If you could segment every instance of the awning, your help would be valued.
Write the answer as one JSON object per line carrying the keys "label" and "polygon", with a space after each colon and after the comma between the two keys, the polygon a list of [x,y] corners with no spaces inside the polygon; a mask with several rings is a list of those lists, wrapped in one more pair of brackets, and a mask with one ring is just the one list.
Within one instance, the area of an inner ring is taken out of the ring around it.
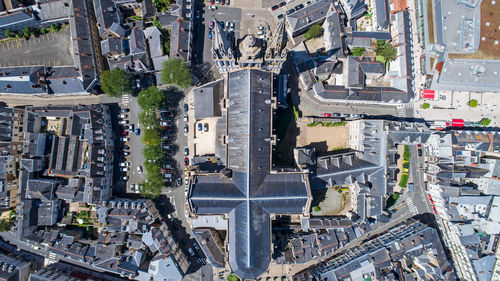
{"label": "awning", "polygon": [[462,119],[452,119],[452,126],[455,127],[464,127],[464,120]]}
{"label": "awning", "polygon": [[434,99],[435,97],[435,91],[433,90],[424,89],[423,92],[423,98],[426,99]]}

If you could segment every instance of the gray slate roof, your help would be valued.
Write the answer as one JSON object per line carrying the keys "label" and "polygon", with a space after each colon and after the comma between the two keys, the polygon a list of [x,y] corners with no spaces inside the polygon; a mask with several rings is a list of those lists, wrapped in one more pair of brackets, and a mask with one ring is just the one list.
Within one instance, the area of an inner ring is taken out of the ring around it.
{"label": "gray slate roof", "polygon": [[303,174],[283,174],[271,173],[271,142],[271,73],[257,70],[243,70],[229,73],[227,125],[226,167],[230,174],[227,178],[217,174],[195,176],[189,199],[192,210],[199,214],[229,214],[229,262],[233,271],[242,278],[255,279],[267,269],[270,261],[271,243],[271,229],[270,214],[301,214],[308,201],[307,183]]}

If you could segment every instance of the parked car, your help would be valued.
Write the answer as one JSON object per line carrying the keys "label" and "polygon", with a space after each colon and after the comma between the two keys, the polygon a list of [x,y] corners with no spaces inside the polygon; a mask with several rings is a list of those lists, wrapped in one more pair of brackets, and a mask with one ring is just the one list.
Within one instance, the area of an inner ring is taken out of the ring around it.
{"label": "parked car", "polygon": [[212,29],[210,29],[208,35],[209,39],[212,39],[213,38],[212,33]]}
{"label": "parked car", "polygon": [[172,168],[170,164],[164,163],[163,166],[163,168],[170,169]]}
{"label": "parked car", "polygon": [[130,150],[130,147],[126,145],[125,145],[121,148],[124,150]]}
{"label": "parked car", "polygon": [[130,122],[127,120],[121,120],[120,119],[119,124],[124,125],[128,124]]}
{"label": "parked car", "polygon": [[187,112],[188,110],[188,104],[184,104],[183,108],[184,106],[184,111]]}
{"label": "parked car", "polygon": [[186,114],[184,114],[184,122],[188,122],[188,115]]}
{"label": "parked car", "polygon": [[279,8],[281,6],[277,5],[275,5],[271,7],[271,11],[273,11]]}
{"label": "parked car", "polygon": [[127,114],[120,114],[120,118],[122,119],[126,119],[127,118]]}
{"label": "parked car", "polygon": [[328,113],[324,113],[323,116],[326,117],[332,117],[332,114]]}
{"label": "parked car", "polygon": [[176,186],[181,186],[182,184],[182,179],[181,178],[177,178],[176,182]]}
{"label": "parked car", "polygon": [[266,27],[264,26],[260,26],[259,25],[258,30],[262,31],[266,30]]}
{"label": "parked car", "polygon": [[189,129],[188,125],[185,125],[184,128],[184,132],[186,133],[189,131],[188,127]]}
{"label": "parked car", "polygon": [[118,165],[121,167],[129,167],[130,166],[130,162],[122,162]]}
{"label": "parked car", "polygon": [[208,128],[208,123],[204,123],[203,129],[204,127],[204,132],[208,132],[209,126]]}
{"label": "parked car", "polygon": [[198,131],[201,131],[202,129],[202,124],[200,123],[197,124]]}
{"label": "parked car", "polygon": [[125,181],[128,181],[129,177],[125,175],[124,177],[123,175],[121,179]]}
{"label": "parked car", "polygon": [[210,23],[209,28],[212,29],[214,28],[214,21],[210,21]]}
{"label": "parked car", "polygon": [[193,248],[198,251],[200,250],[200,249],[196,242],[194,243],[193,244]]}
{"label": "parked car", "polygon": [[126,113],[130,111],[129,110],[128,108],[121,108],[120,112],[122,113]]}
{"label": "parked car", "polygon": [[216,7],[218,6],[213,5],[209,6],[209,9],[213,11],[214,11],[218,8]]}
{"label": "parked car", "polygon": [[193,250],[191,249],[193,248],[188,248],[188,251],[191,256],[194,256],[195,254]]}
{"label": "parked car", "polygon": [[169,151],[171,150],[171,146],[169,145],[165,145],[165,143],[162,147],[164,150]]}
{"label": "parked car", "polygon": [[122,137],[119,139],[123,142],[131,141],[130,140],[130,138],[126,137]]}
{"label": "parked car", "polygon": [[172,173],[166,173],[162,176],[164,176],[164,178],[172,178],[173,174],[172,176]]}
{"label": "parked car", "polygon": [[184,181],[184,183],[186,186],[189,185],[189,177],[187,176],[185,176]]}
{"label": "parked car", "polygon": [[298,4],[300,5],[295,6],[295,11],[297,11],[305,7],[304,6],[303,4]]}
{"label": "parked car", "polygon": [[234,31],[235,25],[235,23],[234,22],[230,22],[230,27],[229,25],[230,31]]}
{"label": "parked car", "polygon": [[170,178],[165,178],[164,181],[168,183],[172,182],[172,179]]}
{"label": "parked car", "polygon": [[128,131],[122,131],[121,134],[122,132],[122,136],[127,136],[128,135]]}
{"label": "parked car", "polygon": [[171,126],[172,125],[171,121],[161,121],[160,124],[162,126]]}
{"label": "parked car", "polygon": [[140,130],[141,129],[137,128],[135,130],[135,135],[140,135]]}
{"label": "parked car", "polygon": [[140,175],[141,174],[143,173],[143,169],[142,166],[138,165],[140,166],[137,166],[137,171]]}
{"label": "parked car", "polygon": [[277,17],[279,19],[281,19],[285,16],[283,14],[279,14]]}
{"label": "parked car", "polygon": [[127,172],[130,171],[130,167],[123,167],[119,169],[123,172]]}
{"label": "parked car", "polygon": [[185,166],[189,166],[189,159],[190,158],[186,157],[184,159],[184,164]]}
{"label": "parked car", "polygon": [[279,6],[282,7],[286,5],[286,3],[287,2],[283,1],[279,3]]}
{"label": "parked car", "polygon": [[418,149],[418,156],[422,157],[421,156],[423,155],[422,150],[423,149]]}
{"label": "parked car", "polygon": [[129,151],[125,151],[124,150],[123,155],[126,156],[130,155],[130,152]]}
{"label": "parked car", "polygon": [[136,190],[136,184],[130,184],[130,189],[129,187],[130,191],[130,192],[134,192],[135,194]]}
{"label": "parked car", "polygon": [[134,131],[134,124],[131,124],[127,127],[129,127],[129,130],[132,134]]}
{"label": "parked car", "polygon": [[184,154],[185,156],[189,155],[189,149],[190,148],[186,147],[184,149]]}
{"label": "parked car", "polygon": [[295,9],[293,8],[286,11],[287,16],[288,15],[289,15],[295,12]]}

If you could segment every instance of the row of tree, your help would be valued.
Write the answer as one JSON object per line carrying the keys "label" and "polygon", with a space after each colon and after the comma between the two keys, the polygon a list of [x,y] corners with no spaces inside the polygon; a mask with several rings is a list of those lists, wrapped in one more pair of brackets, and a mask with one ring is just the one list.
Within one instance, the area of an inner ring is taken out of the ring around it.
{"label": "row of tree", "polygon": [[51,24],[49,28],[42,27],[41,29],[34,28],[25,26],[21,31],[14,31],[10,29],[6,29],[4,32],[5,37],[10,38],[28,38],[32,36],[37,37],[37,36],[49,33],[51,31],[55,32],[59,32],[60,31],[62,27],[60,25],[56,24]]}
{"label": "row of tree", "polygon": [[[129,73],[117,68],[110,70],[104,71],[101,76],[101,87],[104,93],[105,93],[111,97],[120,97],[124,94],[132,94],[132,90],[133,76]],[[192,76],[185,60],[177,58],[169,59],[164,62],[161,73],[161,79],[163,84],[175,85],[181,89],[186,89],[192,85]]]}
{"label": "row of tree", "polygon": [[164,181],[161,170],[162,170],[162,162],[164,157],[164,153],[161,146],[163,130],[160,125],[160,121],[157,115],[157,110],[165,105],[165,93],[154,86],[152,86],[140,92],[138,96],[138,103],[141,109],[139,116],[139,121],[143,128],[142,142],[146,144],[143,153],[145,159],[144,166],[146,173],[140,192],[142,196],[150,198],[155,198],[159,196],[164,185]]}

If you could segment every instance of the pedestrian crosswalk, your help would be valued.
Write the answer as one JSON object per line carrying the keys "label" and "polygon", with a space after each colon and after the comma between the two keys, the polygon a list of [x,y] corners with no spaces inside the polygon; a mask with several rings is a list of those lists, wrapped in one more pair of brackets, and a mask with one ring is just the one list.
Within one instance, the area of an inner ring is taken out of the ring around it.
{"label": "pedestrian crosswalk", "polygon": [[129,96],[130,95],[126,94],[122,96],[122,102],[124,105],[128,105],[129,101]]}
{"label": "pedestrian crosswalk", "polygon": [[407,205],[409,210],[412,215],[417,215],[418,213],[418,211],[416,207],[413,202],[412,198],[409,198],[405,201],[407,201]]}

